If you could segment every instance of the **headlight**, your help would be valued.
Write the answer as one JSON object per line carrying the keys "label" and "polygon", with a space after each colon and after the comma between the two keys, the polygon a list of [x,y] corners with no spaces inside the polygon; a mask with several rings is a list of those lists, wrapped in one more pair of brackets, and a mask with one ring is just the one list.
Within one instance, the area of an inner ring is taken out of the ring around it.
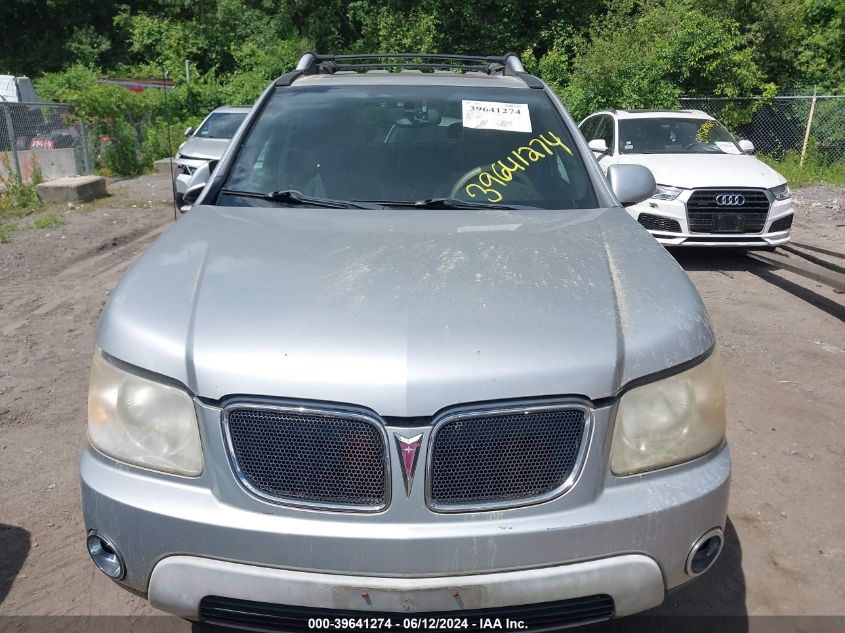
{"label": "headlight", "polygon": [[91,370],[88,405],[88,434],[91,444],[102,452],[118,460],[152,469],[181,475],[196,476],[202,472],[202,453],[197,419],[191,396],[178,388],[146,379],[118,368],[104,359],[99,350],[94,357]]}
{"label": "headlight", "polygon": [[717,350],[704,362],[690,369],[665,379],[633,389],[623,395],[617,411],[611,450],[611,469],[614,475],[629,475],[681,463],[703,455],[719,446],[724,440],[726,428],[725,400],[722,367]]}
{"label": "headlight", "polygon": [[772,188],[771,191],[773,195],[776,200],[783,200],[787,199],[791,197],[791,192],[787,183],[782,184],[782,185]]}
{"label": "headlight", "polygon": [[674,187],[663,185],[657,185],[655,194],[651,196],[652,199],[665,200],[674,200],[682,193],[683,189],[678,187]]}

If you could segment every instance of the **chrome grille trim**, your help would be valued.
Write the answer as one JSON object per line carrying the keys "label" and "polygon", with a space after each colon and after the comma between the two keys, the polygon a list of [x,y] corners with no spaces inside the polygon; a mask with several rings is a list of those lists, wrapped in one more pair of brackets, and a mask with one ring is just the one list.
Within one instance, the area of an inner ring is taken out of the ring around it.
{"label": "chrome grille trim", "polygon": [[[443,513],[478,512],[535,505],[561,496],[574,487],[583,469],[591,441],[594,424],[594,411],[590,405],[581,400],[573,400],[544,404],[528,404],[464,410],[456,412],[446,412],[434,420],[427,444],[425,483],[425,503],[432,511]],[[521,413],[527,414],[562,410],[578,410],[584,414],[583,430],[578,453],[570,473],[560,485],[542,495],[503,500],[472,503],[447,504],[435,502],[432,492],[432,472],[437,435],[445,426],[458,420],[509,415]]]}
{"label": "chrome grille trim", "polygon": [[[391,470],[389,446],[387,431],[383,423],[376,417],[366,413],[341,409],[291,405],[274,405],[251,402],[233,402],[226,405],[221,412],[221,424],[226,452],[236,481],[248,492],[261,500],[275,504],[301,508],[342,512],[362,512],[371,513],[384,511],[391,503]],[[380,504],[366,505],[325,502],[313,502],[295,498],[287,498],[268,494],[251,484],[238,462],[231,432],[229,418],[230,412],[237,409],[249,409],[305,416],[332,418],[342,418],[364,422],[376,428],[381,438],[384,498]]]}

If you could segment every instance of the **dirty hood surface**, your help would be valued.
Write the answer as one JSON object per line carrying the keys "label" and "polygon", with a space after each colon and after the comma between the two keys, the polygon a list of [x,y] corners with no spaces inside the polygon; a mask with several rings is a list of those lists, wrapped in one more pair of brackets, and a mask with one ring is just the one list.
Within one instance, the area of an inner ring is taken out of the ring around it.
{"label": "dirty hood surface", "polygon": [[113,293],[96,334],[99,347],[118,359],[183,382],[197,395],[212,399],[241,394],[351,403],[368,407],[385,416],[426,416],[452,404],[536,396],[580,395],[595,399],[614,395],[627,382],[695,358],[710,349],[714,339],[706,311],[683,270],[624,210],[530,211],[355,210],[283,208],[232,208],[199,206],[187,213],[139,259]]}
{"label": "dirty hood surface", "polygon": [[228,146],[231,139],[191,137],[181,145],[178,151],[180,157],[212,160],[216,160],[220,159]]}
{"label": "dirty hood surface", "polygon": [[748,187],[771,188],[782,184],[787,181],[774,170],[754,157],[744,154],[622,154],[619,162],[644,165],[651,170],[658,184],[687,188],[714,187]]}

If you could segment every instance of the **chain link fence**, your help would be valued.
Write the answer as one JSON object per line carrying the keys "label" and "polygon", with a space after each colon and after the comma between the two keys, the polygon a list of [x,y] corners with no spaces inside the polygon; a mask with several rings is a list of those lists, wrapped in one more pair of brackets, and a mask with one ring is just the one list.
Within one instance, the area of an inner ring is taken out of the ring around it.
{"label": "chain link fence", "polygon": [[69,105],[52,103],[22,103],[0,100],[0,182],[13,178],[25,182],[54,179],[66,176],[88,175],[93,169],[90,144],[83,121],[75,115]]}
{"label": "chain link fence", "polygon": [[110,118],[94,117],[87,122],[88,155],[93,159],[93,169],[105,176],[132,176],[152,171],[154,161],[171,155],[184,138],[183,133],[187,125],[181,126],[174,124],[168,125],[165,121],[155,118],[152,113],[146,111],[139,113],[126,113],[122,117]]}
{"label": "chain link fence", "polygon": [[[682,108],[701,110],[720,120],[731,128],[736,135],[753,142],[758,153],[780,160],[789,154],[796,154],[803,160],[807,157],[828,164],[845,163],[845,95],[785,95],[767,99],[755,97],[734,99],[711,96],[681,97]],[[730,125],[731,120],[747,120],[747,122]],[[752,113],[749,121],[746,115]]]}

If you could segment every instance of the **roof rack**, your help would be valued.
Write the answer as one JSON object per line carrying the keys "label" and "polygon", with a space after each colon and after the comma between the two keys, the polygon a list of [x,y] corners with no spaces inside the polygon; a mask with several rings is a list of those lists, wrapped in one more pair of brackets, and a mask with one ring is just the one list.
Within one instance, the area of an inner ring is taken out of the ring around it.
{"label": "roof rack", "polygon": [[526,72],[518,56],[514,53],[508,53],[503,56],[481,56],[417,53],[390,53],[368,54],[322,55],[307,51],[300,59],[295,70],[280,77],[275,81],[275,86],[289,86],[298,78],[304,75],[323,74],[332,74],[342,71],[365,72],[369,70],[390,70],[394,69],[431,71],[442,70],[469,72],[481,72],[490,75],[497,74],[518,77],[530,88],[543,89],[544,85],[538,78]]}
{"label": "roof rack", "polygon": [[331,74],[342,71],[355,71],[359,72],[371,70],[409,69],[433,71],[438,70],[453,70],[481,72],[488,74],[502,74],[515,76],[526,71],[516,53],[509,53],[503,56],[480,56],[420,53],[389,53],[367,54],[323,55],[310,52],[303,55],[296,68],[304,74]]}

